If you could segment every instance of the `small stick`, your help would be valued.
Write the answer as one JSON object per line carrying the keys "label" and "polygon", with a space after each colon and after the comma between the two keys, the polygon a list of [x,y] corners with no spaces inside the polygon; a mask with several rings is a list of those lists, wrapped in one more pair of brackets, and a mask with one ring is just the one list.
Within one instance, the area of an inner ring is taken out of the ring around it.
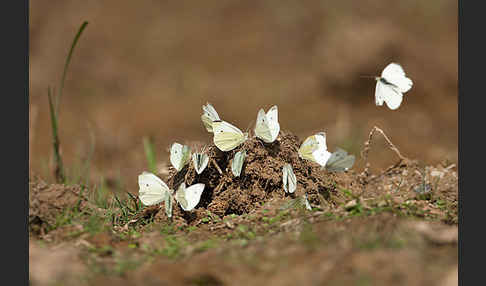
{"label": "small stick", "polygon": [[211,161],[220,174],[221,176],[222,174],[222,172],[220,168],[214,159],[211,159]]}
{"label": "small stick", "polygon": [[369,132],[369,137],[367,141],[365,142],[363,150],[361,153],[361,157],[364,158],[365,162],[365,168],[362,174],[362,175],[367,177],[370,173],[369,171],[370,165],[368,161],[368,155],[372,138],[375,132],[376,131],[382,134],[391,150],[395,152],[400,159],[399,163],[403,161],[409,161],[409,159],[403,156],[400,152],[386,135],[383,130],[375,126],[374,126],[370,133]]}
{"label": "small stick", "polygon": [[221,181],[218,186],[214,189],[214,194],[218,194],[224,185],[226,183],[223,181]]}

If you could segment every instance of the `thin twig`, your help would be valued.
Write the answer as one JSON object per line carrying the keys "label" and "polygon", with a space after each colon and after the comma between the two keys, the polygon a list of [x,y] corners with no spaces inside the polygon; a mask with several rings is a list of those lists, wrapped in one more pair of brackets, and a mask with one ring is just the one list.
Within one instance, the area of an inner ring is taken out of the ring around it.
{"label": "thin twig", "polygon": [[406,162],[410,160],[409,159],[403,156],[398,149],[391,141],[386,135],[383,130],[375,126],[374,126],[372,130],[370,131],[368,139],[364,144],[364,147],[362,152],[361,153],[361,157],[364,159],[365,163],[365,168],[362,174],[361,175],[367,178],[370,174],[370,170],[369,172],[370,165],[368,161],[368,154],[371,148],[370,146],[374,133],[377,132],[381,133],[388,145],[391,150],[395,152],[400,159],[401,160],[397,163],[400,163],[404,161]]}
{"label": "thin twig", "polygon": [[211,159],[211,161],[220,174],[221,175],[223,174],[220,168],[214,159]]}

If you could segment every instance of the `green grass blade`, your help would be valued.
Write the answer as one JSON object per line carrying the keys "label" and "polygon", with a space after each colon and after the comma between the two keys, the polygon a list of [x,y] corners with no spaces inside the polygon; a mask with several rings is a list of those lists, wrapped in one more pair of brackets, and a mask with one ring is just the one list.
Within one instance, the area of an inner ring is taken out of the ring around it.
{"label": "green grass blade", "polygon": [[65,183],[65,175],[61,156],[59,150],[60,143],[58,135],[58,124],[57,115],[54,108],[50,87],[48,87],[48,95],[50,114],[52,130],[53,143],[54,155],[56,164],[55,173],[56,182],[61,183]]}
{"label": "green grass blade", "polygon": [[59,108],[60,100],[64,86],[65,79],[70,61],[75,47],[82,33],[88,24],[88,22],[84,21],[80,27],[74,39],[65,62],[63,73],[62,75],[60,87],[59,94],[56,98],[56,115],[60,114],[59,113]]}
{"label": "green grass blade", "polygon": [[146,158],[148,162],[149,171],[155,174],[157,173],[156,158],[156,157],[152,141],[146,137],[144,137],[143,140],[144,147]]}

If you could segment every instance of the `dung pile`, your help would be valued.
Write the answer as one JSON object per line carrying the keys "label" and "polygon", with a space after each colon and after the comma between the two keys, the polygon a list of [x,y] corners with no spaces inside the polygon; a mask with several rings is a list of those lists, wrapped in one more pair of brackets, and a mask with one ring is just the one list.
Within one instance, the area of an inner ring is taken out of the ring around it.
{"label": "dung pile", "polygon": [[[173,209],[173,219],[177,220],[184,219],[186,223],[192,224],[207,216],[207,211],[222,217],[226,215],[248,213],[256,207],[274,197],[283,198],[287,196],[293,198],[307,194],[308,201],[313,205],[320,205],[322,199],[328,200],[335,191],[332,174],[324,170],[316,163],[299,158],[298,149],[302,142],[298,137],[288,132],[281,131],[279,137],[272,144],[266,144],[255,137],[249,138],[240,146],[228,152],[222,152],[213,144],[206,147],[206,152],[210,158],[208,166],[201,174],[197,174],[192,161],[184,167],[181,171],[177,172],[173,167],[169,167],[169,174],[166,181],[170,189],[177,190],[180,184],[184,182],[187,186],[199,183],[205,184],[205,188],[202,194],[200,202],[192,212],[186,212],[175,202]],[[297,178],[297,188],[294,194],[288,194],[284,192],[282,181],[282,170],[285,163],[290,163]],[[246,150],[246,156],[240,177],[235,177],[231,171],[231,164],[235,154],[241,150]],[[156,216],[156,220],[168,220],[162,207]]]}

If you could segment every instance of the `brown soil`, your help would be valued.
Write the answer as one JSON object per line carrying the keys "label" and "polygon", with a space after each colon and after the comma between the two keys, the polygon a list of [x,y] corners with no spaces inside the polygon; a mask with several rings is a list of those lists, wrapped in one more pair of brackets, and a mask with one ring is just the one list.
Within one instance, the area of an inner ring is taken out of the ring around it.
{"label": "brown soil", "polygon": [[[220,217],[232,214],[240,215],[244,213],[248,213],[263,203],[273,198],[277,198],[303,196],[306,192],[310,203],[320,203],[319,196],[329,199],[332,193],[337,193],[327,172],[323,172],[318,164],[299,158],[297,151],[302,141],[297,136],[284,132],[271,144],[266,144],[255,137],[249,139],[243,144],[229,152],[222,152],[214,145],[204,146],[210,158],[210,162],[202,174],[198,175],[191,162],[179,172],[170,166],[169,171],[168,184],[171,189],[177,190],[178,186],[184,181],[188,186],[197,183],[205,183],[205,188],[196,212],[189,214],[178,205],[174,208],[174,218],[183,217],[190,224],[199,224],[201,219],[208,216],[206,210]],[[285,163],[290,163],[297,177],[298,185],[296,192],[290,195],[284,192],[282,184],[282,169]],[[235,153],[244,149],[247,153],[242,170],[242,174],[235,178],[231,171],[231,164]],[[165,212],[161,211],[155,217],[159,220],[167,220]]]}
{"label": "brown soil", "polygon": [[[189,184],[204,182],[207,186],[201,201],[193,212],[185,212],[179,207],[174,207],[173,220],[168,220],[161,206],[146,207],[123,221],[123,212],[116,208],[101,209],[92,202],[92,189],[83,196],[79,186],[49,185],[38,179],[31,181],[31,216],[37,219],[30,221],[31,237],[30,269],[42,269],[31,273],[32,285],[48,285],[54,278],[68,285],[116,283],[120,285],[278,285],[391,285],[452,285],[457,269],[457,175],[455,165],[420,166],[416,161],[399,162],[377,174],[357,173],[353,170],[343,173],[329,173],[314,163],[299,159],[296,151],[302,140],[289,133],[282,133],[274,144],[267,146],[254,137],[232,152],[221,153],[212,145],[205,148],[223,172],[222,176],[213,164],[197,176],[191,163],[178,173],[170,167],[167,180],[172,188],[184,181]],[[292,164],[299,182],[295,196],[285,195],[281,185],[281,168],[287,162]],[[233,178],[229,166],[234,154],[242,148],[248,152],[241,178]],[[308,211],[303,208],[281,208],[306,192],[314,211]],[[82,215],[63,225],[58,221],[64,210],[80,206]],[[70,251],[72,261],[65,265],[55,266],[49,262],[52,257],[63,257]],[[104,221],[94,232],[87,221],[98,216]],[[43,259],[38,255],[39,241],[50,251]],[[36,232],[40,220],[54,226]],[[420,186],[430,185],[428,192],[420,193]],[[80,270],[70,275],[73,268]]]}

